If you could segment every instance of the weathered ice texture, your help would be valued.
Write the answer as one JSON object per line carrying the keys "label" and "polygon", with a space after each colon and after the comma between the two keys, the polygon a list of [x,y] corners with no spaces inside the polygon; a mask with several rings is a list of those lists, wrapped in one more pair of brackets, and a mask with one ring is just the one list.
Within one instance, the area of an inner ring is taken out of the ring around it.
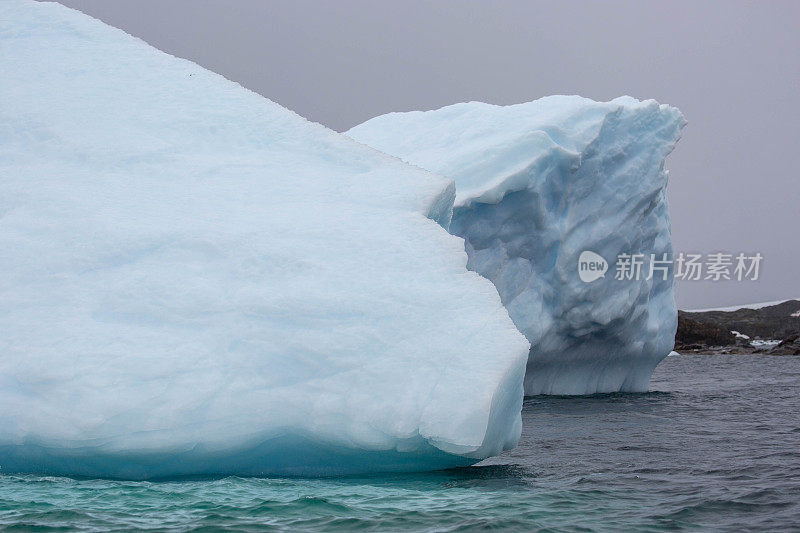
{"label": "weathered ice texture", "polygon": [[[575,96],[554,96],[523,104],[502,107],[473,101],[426,112],[391,113],[371,119],[347,132],[352,138],[423,168],[454,179],[457,191],[451,232],[465,238],[470,268],[493,281],[515,324],[532,343],[525,382],[526,394],[587,394],[601,392],[646,390],[654,367],[672,350],[677,318],[671,268],[648,279],[651,254],[658,260],[671,259],[672,248],[665,188],[668,180],[663,161],[675,146],[685,121],[678,110],[651,100],[642,102],[626,96],[603,104]],[[609,269],[605,276],[586,283],[578,276],[578,260],[583,251],[595,252],[607,261]],[[615,280],[615,263],[620,254],[644,254],[646,259],[639,279]]]}

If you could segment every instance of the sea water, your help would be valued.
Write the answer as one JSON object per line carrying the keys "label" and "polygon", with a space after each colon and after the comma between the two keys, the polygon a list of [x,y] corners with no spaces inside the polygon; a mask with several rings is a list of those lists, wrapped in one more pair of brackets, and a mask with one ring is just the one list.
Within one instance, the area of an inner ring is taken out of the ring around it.
{"label": "sea water", "polygon": [[206,530],[257,531],[281,529],[321,531],[340,530],[382,531],[393,530],[466,531],[483,529],[573,531],[695,529],[699,528],[793,530],[800,525],[800,357],[734,356],[697,356],[668,357],[656,370],[649,393],[600,395],[588,397],[535,397],[524,401],[524,434],[517,449],[473,467],[434,473],[327,479],[254,478],[186,479],[155,482],[133,482],[29,476],[0,476],[0,527],[22,530],[122,531],[140,528],[164,531]]}

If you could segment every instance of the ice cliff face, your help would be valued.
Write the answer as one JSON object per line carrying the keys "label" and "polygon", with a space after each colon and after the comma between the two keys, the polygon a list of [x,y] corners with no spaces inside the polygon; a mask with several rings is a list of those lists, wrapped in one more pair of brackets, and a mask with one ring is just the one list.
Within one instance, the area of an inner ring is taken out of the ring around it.
{"label": "ice cliff face", "polygon": [[[672,248],[665,188],[668,180],[663,161],[675,146],[685,121],[677,109],[651,101],[641,102],[626,96],[603,104],[575,96],[554,96],[523,104],[502,107],[476,102],[459,104],[428,112],[390,113],[367,121],[346,133],[356,140],[456,181],[456,204],[450,231],[465,238],[470,268],[493,281],[518,328],[532,343],[525,382],[526,394],[587,394],[601,392],[646,390],[654,367],[672,350],[677,321],[672,270],[656,269],[650,278],[651,253],[659,260],[671,259]],[[621,254],[643,254],[646,259],[639,276],[626,271],[626,279],[615,279],[617,259]],[[579,260],[585,251],[584,259],[608,266],[604,276],[579,276]]]}
{"label": "ice cliff face", "polygon": [[529,344],[513,325],[492,283],[467,269],[464,243],[439,226],[450,221],[454,195],[452,182],[355,143],[187,61],[168,56],[118,30],[59,5],[17,1],[0,3],[0,447],[0,471],[140,478],[196,474],[320,474],[441,468],[472,463],[515,445],[519,436],[524,367]]}

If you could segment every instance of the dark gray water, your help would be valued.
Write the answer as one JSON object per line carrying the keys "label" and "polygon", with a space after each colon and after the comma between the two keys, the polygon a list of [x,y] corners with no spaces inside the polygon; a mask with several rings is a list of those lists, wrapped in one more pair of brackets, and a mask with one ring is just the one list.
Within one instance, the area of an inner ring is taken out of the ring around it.
{"label": "dark gray water", "polygon": [[0,475],[0,527],[22,530],[125,530],[134,529],[214,531],[220,529],[255,531],[275,529],[389,531],[396,530],[461,531],[493,529],[526,531],[685,530],[800,530],[800,357],[737,356],[680,356],[668,358],[657,368],[649,393],[603,395],[581,398],[533,398],[524,402],[524,434],[518,449],[470,468],[425,474],[311,480],[234,478],[164,482],[128,482]]}

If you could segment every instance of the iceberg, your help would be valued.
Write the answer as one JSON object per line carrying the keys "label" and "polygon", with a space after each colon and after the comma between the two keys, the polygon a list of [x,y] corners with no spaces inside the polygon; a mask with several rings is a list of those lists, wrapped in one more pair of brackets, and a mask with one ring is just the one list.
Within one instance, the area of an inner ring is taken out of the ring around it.
{"label": "iceberg", "polygon": [[468,269],[463,240],[446,232],[454,204],[454,183],[348,139],[192,63],[161,52],[113,27],[57,4],[15,1],[0,3],[0,323],[0,471],[140,479],[193,475],[319,475],[436,469],[471,464],[515,446],[520,434],[524,371],[529,344],[514,325],[491,282]]}
{"label": "iceberg", "polygon": [[[501,106],[475,102],[452,105],[437,110],[391,113],[368,120],[347,132],[347,136],[420,167],[455,180],[457,192],[450,232],[465,239],[470,268],[493,281],[516,326],[531,342],[525,385],[526,395],[551,394],[570,395],[647,390],[653,369],[673,348],[677,320],[671,259],[672,251],[666,192],[667,176],[663,162],[678,140],[685,120],[677,108],[623,96],[605,104],[576,96],[552,96],[524,104]],[[636,269],[618,270],[618,258],[635,257]]]}

